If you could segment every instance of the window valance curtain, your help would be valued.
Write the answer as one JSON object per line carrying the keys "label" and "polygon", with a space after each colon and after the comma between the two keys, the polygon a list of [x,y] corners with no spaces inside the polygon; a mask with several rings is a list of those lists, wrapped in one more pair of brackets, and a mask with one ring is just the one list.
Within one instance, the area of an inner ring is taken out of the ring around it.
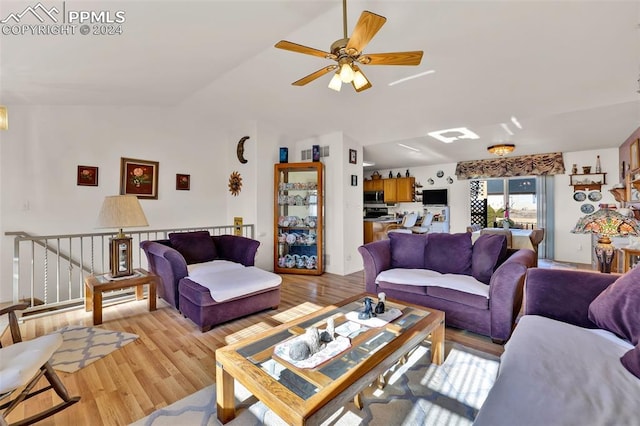
{"label": "window valance curtain", "polygon": [[456,175],[459,180],[467,179],[488,178],[523,176],[530,176],[564,174],[565,172],[563,157],[561,152],[551,153],[492,159],[488,160],[480,160],[459,162],[456,167]]}

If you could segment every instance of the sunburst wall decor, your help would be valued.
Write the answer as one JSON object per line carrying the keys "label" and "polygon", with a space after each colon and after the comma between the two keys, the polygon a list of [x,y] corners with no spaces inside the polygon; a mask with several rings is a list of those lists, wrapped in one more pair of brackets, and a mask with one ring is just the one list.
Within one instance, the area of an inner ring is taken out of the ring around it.
{"label": "sunburst wall decor", "polygon": [[241,191],[242,183],[242,178],[240,174],[236,171],[235,171],[230,175],[228,187],[233,196],[237,196]]}

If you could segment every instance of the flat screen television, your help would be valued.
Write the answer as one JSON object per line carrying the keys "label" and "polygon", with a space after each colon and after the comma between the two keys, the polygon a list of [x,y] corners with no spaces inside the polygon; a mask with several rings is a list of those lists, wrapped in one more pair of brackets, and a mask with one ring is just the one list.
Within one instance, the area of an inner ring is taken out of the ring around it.
{"label": "flat screen television", "polygon": [[423,205],[448,205],[448,189],[431,189],[429,190],[423,190],[422,195],[422,201]]}

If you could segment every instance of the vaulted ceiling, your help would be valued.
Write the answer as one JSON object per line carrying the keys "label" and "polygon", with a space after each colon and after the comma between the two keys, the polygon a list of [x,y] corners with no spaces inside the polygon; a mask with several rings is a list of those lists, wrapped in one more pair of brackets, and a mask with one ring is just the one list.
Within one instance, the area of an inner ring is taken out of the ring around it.
{"label": "vaulted ceiling", "polygon": [[[558,151],[575,151],[619,146],[640,124],[640,1],[348,1],[348,32],[352,30],[363,9],[385,16],[388,21],[364,51],[370,53],[415,50],[425,50],[421,66],[363,66],[373,88],[357,94],[347,85],[339,93],[327,88],[331,73],[301,88],[290,83],[331,63],[326,59],[274,49],[273,44],[283,39],[326,51],[342,34],[342,4],[341,0],[241,1],[74,1],[44,2],[45,7],[59,6],[60,10],[124,11],[126,18],[120,35],[64,35],[5,34],[6,22],[0,36],[0,105],[140,105],[196,109],[222,122],[236,118],[265,121],[283,133],[285,143],[341,130],[364,146],[364,158],[376,163],[375,168],[408,167],[490,157],[485,147],[505,141],[517,145],[514,155]],[[447,145],[429,136],[428,132],[465,126],[481,137],[476,140],[458,140]],[[1,1],[0,21],[38,2]],[[426,71],[431,73],[390,87],[388,83]],[[25,15],[22,23],[39,23],[32,17]],[[516,117],[523,129],[514,126],[510,117]],[[414,147],[420,151],[403,149],[398,143]],[[508,134],[500,123],[507,123],[513,135]]]}

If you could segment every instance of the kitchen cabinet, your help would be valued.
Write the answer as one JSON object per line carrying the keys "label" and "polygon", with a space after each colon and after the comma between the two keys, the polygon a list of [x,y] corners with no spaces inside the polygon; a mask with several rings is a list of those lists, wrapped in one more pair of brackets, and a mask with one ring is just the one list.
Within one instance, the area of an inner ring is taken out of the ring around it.
{"label": "kitchen cabinet", "polygon": [[274,249],[274,272],[319,275],[323,273],[324,260],[323,256],[324,240],[323,222],[324,218],[323,171],[323,162],[307,162],[305,163],[283,163],[275,164],[274,175]]}
{"label": "kitchen cabinet", "polygon": [[365,192],[376,191],[382,191],[384,190],[383,179],[372,179],[370,180],[365,180],[364,182],[363,189]]}
{"label": "kitchen cabinet", "polygon": [[415,187],[415,177],[406,177],[404,178],[396,178],[396,184],[397,188],[396,190],[397,202],[413,202],[415,199],[414,193]]}
{"label": "kitchen cabinet", "polygon": [[397,178],[383,179],[384,191],[384,199],[385,203],[410,202],[414,202],[415,181],[415,177],[406,177],[402,178]]}

